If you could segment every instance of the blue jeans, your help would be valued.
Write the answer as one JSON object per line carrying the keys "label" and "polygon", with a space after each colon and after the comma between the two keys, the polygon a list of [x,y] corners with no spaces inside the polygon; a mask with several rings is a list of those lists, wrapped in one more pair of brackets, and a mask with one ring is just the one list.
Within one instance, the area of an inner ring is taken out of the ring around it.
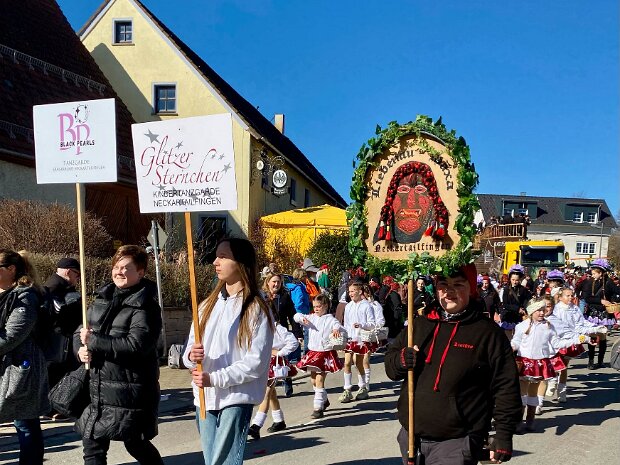
{"label": "blue jeans", "polygon": [[206,410],[206,419],[201,420],[199,408],[196,408],[196,420],[201,440],[205,465],[239,465],[243,463],[244,453],[253,406],[248,404],[228,406],[220,410]]}
{"label": "blue jeans", "polygon": [[16,429],[20,446],[19,465],[42,465],[43,461],[44,449],[43,437],[40,425],[40,421],[37,417],[36,419],[18,420],[14,420],[14,425]]}

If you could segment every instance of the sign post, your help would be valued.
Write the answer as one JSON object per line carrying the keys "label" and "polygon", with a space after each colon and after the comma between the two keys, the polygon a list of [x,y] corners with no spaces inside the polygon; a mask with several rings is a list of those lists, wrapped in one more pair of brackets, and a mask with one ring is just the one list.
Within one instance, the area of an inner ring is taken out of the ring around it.
{"label": "sign post", "polygon": [[161,274],[159,258],[160,252],[160,245],[164,245],[167,239],[167,235],[154,219],[151,222],[151,229],[147,237],[147,239],[152,246],[154,251],[154,258],[158,298],[158,302],[160,306],[162,321],[162,331],[163,355],[165,356],[167,352],[167,347],[166,326],[163,301],[161,287]]}
{"label": "sign post", "polygon": [[[237,198],[232,131],[232,115],[225,114],[176,119],[132,125],[132,131],[140,209],[141,213],[160,213],[183,212],[185,219],[193,326],[196,344],[203,341],[200,333],[195,270],[195,260],[191,222],[191,212],[232,210],[237,209]],[[205,391],[201,388],[199,395],[201,418],[205,418]],[[197,369],[202,372],[202,363],[197,363]]]}
{"label": "sign post", "polygon": [[[115,99],[110,99],[94,100],[33,106],[33,114],[37,184],[75,183],[78,230],[79,254],[80,265],[83,271],[85,266],[85,255],[83,226],[85,205],[81,183],[117,182],[116,124],[115,119]],[[82,314],[83,326],[87,327],[86,273],[82,271],[80,281],[82,300]]]}
{"label": "sign post", "polygon": [[[474,215],[479,206],[473,190],[479,180],[470,159],[469,148],[463,138],[457,138],[454,131],[448,131],[440,120],[435,122],[427,116],[418,116],[416,120],[402,125],[392,121],[385,130],[377,126],[376,136],[363,145],[358,154],[351,189],[352,202],[346,211],[350,229],[349,247],[356,265],[362,265],[371,273],[383,273],[408,284],[408,319],[407,340],[409,348],[414,346],[415,334],[413,303],[415,277],[437,273],[448,274],[473,260],[472,243],[475,232]],[[415,460],[414,371],[409,370],[407,383],[409,399],[408,432],[408,463],[413,464]]]}

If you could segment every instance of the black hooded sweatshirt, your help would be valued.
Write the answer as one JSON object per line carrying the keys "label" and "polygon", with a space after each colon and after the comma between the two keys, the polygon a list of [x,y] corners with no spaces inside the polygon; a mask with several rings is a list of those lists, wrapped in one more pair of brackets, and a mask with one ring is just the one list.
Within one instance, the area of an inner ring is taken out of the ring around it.
{"label": "black hooded sweatshirt", "polygon": [[[491,425],[491,418],[495,419],[497,450],[512,450],[512,437],[522,417],[518,376],[514,354],[503,330],[471,306],[454,320],[446,321],[439,318],[437,312],[416,319],[414,325],[414,343],[421,349],[416,355],[415,370],[415,432],[418,437],[438,441],[476,435],[486,438]],[[408,403],[407,370],[402,367],[401,350],[407,346],[407,327],[388,348],[385,358],[386,373],[393,380],[404,380],[398,402],[398,418],[403,428],[408,429]]]}

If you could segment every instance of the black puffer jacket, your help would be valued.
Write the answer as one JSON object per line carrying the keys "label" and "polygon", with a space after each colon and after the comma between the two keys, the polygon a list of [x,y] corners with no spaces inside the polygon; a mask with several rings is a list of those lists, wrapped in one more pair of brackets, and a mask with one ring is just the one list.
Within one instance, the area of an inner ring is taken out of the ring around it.
{"label": "black puffer jacket", "polygon": [[[126,440],[139,438],[150,439],[157,435],[158,406],[160,397],[159,382],[159,368],[156,346],[162,326],[160,308],[157,302],[156,284],[143,278],[138,285],[125,289],[119,289],[112,283],[105,285],[98,291],[96,299],[88,310],[88,323],[93,332],[89,338],[88,347],[92,354],[90,389],[91,402],[76,423],[76,429],[84,437],[98,439]],[[74,339],[76,349],[80,347],[78,330]]]}

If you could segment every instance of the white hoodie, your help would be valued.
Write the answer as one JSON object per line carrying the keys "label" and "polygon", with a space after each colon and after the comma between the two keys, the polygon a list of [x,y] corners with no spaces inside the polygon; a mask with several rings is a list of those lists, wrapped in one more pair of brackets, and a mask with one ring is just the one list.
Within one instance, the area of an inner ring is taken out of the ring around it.
{"label": "white hoodie", "polygon": [[344,326],[349,338],[353,341],[359,342],[360,338],[359,334],[360,328],[355,328],[354,324],[359,323],[360,327],[367,330],[375,327],[375,322],[374,313],[368,301],[366,300],[361,300],[358,302],[351,301],[345,306],[344,317]]}
{"label": "white hoodie", "polygon": [[369,302],[373,311],[376,326],[381,327],[385,326],[385,319],[382,305],[381,305],[377,300],[369,301]]}
{"label": "white hoodie", "polygon": [[[570,328],[571,331],[577,334],[582,334],[586,335],[598,332],[602,332],[603,327],[597,326],[590,322],[585,320],[579,308],[572,304],[568,305],[562,302],[558,302],[555,306],[552,315],[550,315],[562,321],[566,327]],[[563,338],[563,333],[558,329],[557,331],[559,336]]]}
{"label": "white hoodie", "polygon": [[[296,313],[293,317],[297,323],[309,328],[309,332],[308,349],[317,352],[322,352],[331,350],[328,346],[330,334],[335,330],[341,331],[342,327],[336,318],[332,315],[327,313],[321,316],[314,313],[306,315]],[[303,318],[307,318],[308,324],[303,323]]]}
{"label": "white hoodie", "polygon": [[[252,315],[258,315],[258,319],[250,318],[251,338],[252,343],[249,351],[245,346],[240,348],[237,340],[243,296],[242,291],[227,298],[219,296],[205,329],[202,340],[205,351],[205,357],[202,363],[203,371],[209,373],[211,387],[205,388],[206,410],[219,410],[227,406],[243,404],[258,404],[263,401],[274,335],[274,330],[269,324],[266,315],[253,304],[246,310]],[[189,343],[184,353],[183,360],[187,367],[194,367],[197,365],[188,359],[194,339],[194,328],[192,324],[189,335]],[[195,406],[199,406],[198,387],[192,382]]]}
{"label": "white hoodie", "polygon": [[[514,335],[511,341],[511,345],[513,349],[518,351],[518,355],[534,360],[539,360],[552,357],[562,348],[566,348],[584,341],[579,341],[579,335],[572,335],[563,340],[559,338],[553,326],[549,325],[547,321],[539,322],[533,322],[530,329],[530,320],[529,318],[516,325]],[[524,334],[529,327],[529,334]]]}
{"label": "white hoodie", "polygon": [[[281,357],[285,357],[298,348],[299,342],[292,332],[288,331],[285,327],[277,323],[276,325],[276,329],[274,333],[272,348],[278,351],[277,356]],[[298,313],[295,313],[296,316]]]}

